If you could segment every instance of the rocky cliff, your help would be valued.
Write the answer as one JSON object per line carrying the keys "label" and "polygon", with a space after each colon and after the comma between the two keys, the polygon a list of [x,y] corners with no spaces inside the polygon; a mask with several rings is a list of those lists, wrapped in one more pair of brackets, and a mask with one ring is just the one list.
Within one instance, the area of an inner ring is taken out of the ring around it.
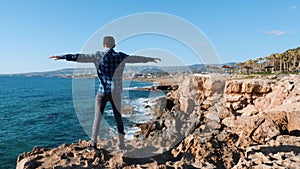
{"label": "rocky cliff", "polygon": [[142,129],[133,140],[126,140],[126,151],[116,151],[116,138],[101,141],[98,146],[99,150],[89,151],[85,149],[88,143],[84,141],[69,145],[65,144],[50,150],[36,147],[30,152],[22,154],[18,157],[17,168],[146,168],[272,168],[299,168],[300,162],[300,75],[274,76],[249,79],[241,77],[226,78],[222,76],[206,75],[192,75],[180,77],[178,87],[172,87],[166,97],[158,99],[157,104],[151,108],[155,117],[146,123],[136,125]]}

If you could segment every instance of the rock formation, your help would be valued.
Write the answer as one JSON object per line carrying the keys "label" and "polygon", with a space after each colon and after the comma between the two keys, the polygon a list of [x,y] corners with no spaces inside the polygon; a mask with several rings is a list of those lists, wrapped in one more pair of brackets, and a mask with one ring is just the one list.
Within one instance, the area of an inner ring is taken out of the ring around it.
{"label": "rock formation", "polygon": [[190,75],[181,77],[178,87],[168,88],[169,92],[166,97],[158,99],[157,104],[151,108],[154,115],[153,119],[143,124],[137,124],[142,130],[135,134],[134,140],[126,140],[126,152],[116,150],[117,144],[116,139],[101,141],[98,146],[99,150],[89,151],[85,149],[88,143],[80,140],[77,144],[65,145],[49,150],[36,147],[30,152],[22,154],[18,157],[18,168],[149,168],[237,168],[300,168],[300,75],[280,75],[261,78],[248,79],[244,77],[225,78],[224,76],[210,75]]}

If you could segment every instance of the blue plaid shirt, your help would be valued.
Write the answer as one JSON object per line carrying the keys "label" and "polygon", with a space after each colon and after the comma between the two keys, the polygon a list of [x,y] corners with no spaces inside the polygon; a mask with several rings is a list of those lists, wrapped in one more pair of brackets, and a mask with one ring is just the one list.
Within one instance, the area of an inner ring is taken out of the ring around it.
{"label": "blue plaid shirt", "polygon": [[113,92],[121,92],[122,90],[122,78],[123,72],[125,65],[125,63],[144,63],[154,61],[154,59],[149,57],[137,56],[130,56],[124,53],[120,52],[115,52],[113,48],[112,48],[105,52],[102,52],[98,51],[94,54],[68,54],[60,56],[60,59],[65,59],[68,61],[84,62],[89,63],[94,63],[95,66],[97,70],[97,72],[99,83],[99,92],[106,94]]}

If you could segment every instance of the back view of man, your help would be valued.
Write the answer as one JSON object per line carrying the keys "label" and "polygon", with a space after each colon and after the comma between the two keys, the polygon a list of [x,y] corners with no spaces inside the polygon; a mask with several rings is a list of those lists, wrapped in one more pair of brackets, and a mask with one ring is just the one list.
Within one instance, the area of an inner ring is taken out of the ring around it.
{"label": "back view of man", "polygon": [[55,56],[48,57],[57,60],[64,59],[68,61],[82,62],[87,63],[94,63],[97,72],[99,83],[99,88],[96,96],[95,103],[95,112],[91,139],[90,148],[97,149],[97,138],[99,131],[101,121],[106,104],[109,101],[112,105],[114,117],[116,122],[119,135],[119,149],[125,149],[124,138],[125,133],[124,130],[124,126],[121,114],[121,103],[122,81],[122,76],[124,68],[126,63],[142,63],[153,62],[157,63],[161,60],[158,58],[154,58],[139,56],[130,56],[124,53],[120,52],[115,52],[114,48],[115,46],[115,39],[111,36],[105,36],[103,39],[103,48],[107,51],[103,52],[98,51],[94,54],[70,54]]}

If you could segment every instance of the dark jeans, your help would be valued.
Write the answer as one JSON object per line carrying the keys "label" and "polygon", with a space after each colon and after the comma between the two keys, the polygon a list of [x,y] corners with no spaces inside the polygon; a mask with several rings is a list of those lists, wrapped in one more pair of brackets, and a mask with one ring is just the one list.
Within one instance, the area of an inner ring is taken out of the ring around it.
{"label": "dark jeans", "polygon": [[97,142],[97,137],[99,132],[101,121],[105,107],[108,101],[111,103],[113,110],[114,116],[117,126],[119,135],[125,135],[123,122],[121,114],[121,93],[113,93],[105,94],[98,92],[96,96],[95,103],[95,112],[93,125],[92,132],[92,137],[91,139],[96,142]]}

